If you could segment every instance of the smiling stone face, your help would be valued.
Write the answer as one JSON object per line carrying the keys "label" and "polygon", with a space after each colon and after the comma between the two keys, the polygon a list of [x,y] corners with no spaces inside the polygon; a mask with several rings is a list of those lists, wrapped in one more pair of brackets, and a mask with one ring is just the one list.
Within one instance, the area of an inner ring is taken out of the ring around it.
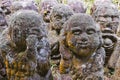
{"label": "smiling stone face", "polygon": [[[71,17],[69,21],[68,20],[68,25],[69,29],[66,36],[66,40],[67,44],[71,50],[76,54],[74,55],[83,56],[87,57],[92,55],[98,47],[100,43],[99,38],[98,31],[94,21],[93,20],[90,16],[83,14],[78,14],[76,15]],[[79,19],[84,19],[82,20]]]}
{"label": "smiling stone face", "polygon": [[[104,0],[104,2],[99,1],[101,0],[95,0],[100,2],[96,2],[95,6],[95,10],[93,10],[93,14],[92,15],[96,22],[100,24],[100,28],[102,32],[103,43],[103,47],[104,47],[106,53],[105,58],[105,62],[104,66],[108,69],[108,73],[106,70],[105,72],[105,75],[112,74],[110,73],[109,72],[110,72],[110,68],[113,69],[114,69],[114,67],[118,58],[117,57],[119,53],[118,44],[119,46],[118,42],[119,44],[118,36],[117,38],[116,33],[118,28],[119,22],[119,15],[118,8],[109,0],[109,3],[108,0]],[[109,69],[107,68],[109,65]]]}
{"label": "smiling stone face", "polygon": [[93,16],[95,20],[95,21],[99,23],[101,28],[101,31],[103,31],[107,29],[109,29],[111,32],[116,33],[119,23],[119,13],[117,8],[114,4],[110,3],[102,3],[104,4],[100,4],[96,6],[96,10],[93,12]]}
{"label": "smiling stone face", "polygon": [[[99,79],[103,80],[103,68],[105,52],[104,49],[100,46],[102,46],[102,36],[100,30],[100,28],[95,22],[92,18],[92,17],[86,14],[79,14],[81,13],[71,16],[71,17],[64,25],[63,29],[61,33],[61,38],[62,38],[60,42],[60,51],[61,55],[60,68],[60,73],[62,74],[69,73],[72,78],[71,80],[77,80],[77,79],[81,80],[85,80],[89,79],[94,80],[99,80]],[[96,74],[97,72],[97,76]]]}

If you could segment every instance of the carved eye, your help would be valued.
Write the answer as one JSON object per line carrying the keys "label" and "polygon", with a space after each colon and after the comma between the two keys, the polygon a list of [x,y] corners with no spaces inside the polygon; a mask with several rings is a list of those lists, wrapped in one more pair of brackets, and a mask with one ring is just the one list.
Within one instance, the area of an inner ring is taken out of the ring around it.
{"label": "carved eye", "polygon": [[77,35],[81,34],[79,33],[81,32],[75,32],[72,34]]}
{"label": "carved eye", "polygon": [[88,33],[90,35],[95,33],[96,31],[93,29],[88,29],[87,31],[87,35]]}
{"label": "carved eye", "polygon": [[57,20],[61,20],[62,18],[62,16],[60,15],[56,15],[55,18]]}
{"label": "carved eye", "polygon": [[119,17],[117,16],[112,16],[112,21],[119,21]]}
{"label": "carved eye", "polygon": [[40,31],[39,27],[32,27],[29,31],[30,33],[29,34],[39,35]]}
{"label": "carved eye", "polygon": [[81,31],[73,31],[73,34],[76,35],[80,35],[81,33]]}
{"label": "carved eye", "polygon": [[105,15],[102,17],[106,18],[111,17],[109,15]]}

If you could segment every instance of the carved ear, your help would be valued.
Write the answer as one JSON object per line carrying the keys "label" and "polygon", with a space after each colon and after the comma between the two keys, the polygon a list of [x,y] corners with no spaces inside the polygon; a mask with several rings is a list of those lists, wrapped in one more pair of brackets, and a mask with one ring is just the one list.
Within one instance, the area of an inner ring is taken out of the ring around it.
{"label": "carved ear", "polygon": [[11,40],[12,35],[11,37],[12,30],[10,26],[8,29],[8,34],[7,34]]}
{"label": "carved ear", "polygon": [[99,49],[103,44],[103,40],[102,35],[100,28],[100,25],[96,23],[97,33],[99,37],[99,43],[100,41],[99,45]]}
{"label": "carved ear", "polygon": [[63,27],[60,33],[61,33],[60,36],[60,41],[65,44],[66,44],[66,39],[67,33],[69,30],[68,31],[69,27],[68,22],[67,20],[63,25]]}
{"label": "carved ear", "polygon": [[53,15],[50,11],[50,29],[53,30],[54,30],[53,26],[52,15]]}
{"label": "carved ear", "polygon": [[10,27],[8,29],[8,35],[11,40],[12,42],[13,40],[13,33],[12,35],[13,31],[13,29],[14,28]]}
{"label": "carved ear", "polygon": [[101,33],[99,33],[100,35],[99,36],[99,40],[100,42],[99,47],[102,47],[103,43],[103,39]]}
{"label": "carved ear", "polygon": [[50,21],[51,23],[52,15],[52,11],[50,11]]}

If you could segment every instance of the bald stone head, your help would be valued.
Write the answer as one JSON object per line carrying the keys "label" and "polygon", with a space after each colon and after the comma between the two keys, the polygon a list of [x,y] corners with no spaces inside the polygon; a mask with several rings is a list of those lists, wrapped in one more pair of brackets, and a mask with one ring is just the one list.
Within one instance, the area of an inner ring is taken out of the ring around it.
{"label": "bald stone head", "polygon": [[75,13],[85,13],[86,11],[86,7],[83,1],[77,0],[68,0],[67,3],[73,10]]}
{"label": "bald stone head", "polygon": [[9,23],[9,33],[11,34],[9,34],[12,41],[18,46],[25,46],[26,41],[25,43],[27,37],[30,35],[35,35],[39,38],[40,38],[45,35],[43,34],[46,33],[42,31],[44,30],[42,26],[43,21],[42,16],[37,13],[37,12],[29,10],[21,10],[16,12],[11,16]]}
{"label": "bald stone head", "polygon": [[35,2],[29,1],[30,2],[26,1],[14,1],[13,3],[12,1],[11,10],[12,14],[13,13],[19,10],[33,10],[37,12],[38,12],[38,8],[37,7],[34,3]]}
{"label": "bald stone head", "polygon": [[63,29],[63,34],[62,38],[63,36],[65,37],[64,42],[65,45],[70,48],[71,52],[72,50],[75,56],[76,55],[80,57],[90,57],[96,50],[101,44],[100,36],[102,36],[98,33],[100,32],[99,25],[98,27],[92,17],[86,14],[76,14],[74,15],[65,23],[65,27]]}
{"label": "bald stone head", "polygon": [[48,23],[50,22],[50,14],[51,10],[53,7],[54,6],[58,4],[57,0],[42,0],[39,7],[40,7],[40,12],[43,16],[44,21]]}
{"label": "bald stone head", "polygon": [[53,30],[60,31],[61,30],[63,25],[71,16],[72,14],[73,16],[73,11],[68,5],[62,4],[58,4],[60,5],[55,5],[52,10],[50,16],[50,20],[51,26]]}

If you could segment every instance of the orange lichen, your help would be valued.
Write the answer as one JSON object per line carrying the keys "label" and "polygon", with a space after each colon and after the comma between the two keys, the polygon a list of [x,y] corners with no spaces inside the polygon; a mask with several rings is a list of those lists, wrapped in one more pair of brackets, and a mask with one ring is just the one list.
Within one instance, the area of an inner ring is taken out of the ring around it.
{"label": "orange lichen", "polygon": [[65,69],[64,65],[65,63],[63,59],[60,61],[60,64],[59,69],[61,74],[64,74],[65,73]]}

